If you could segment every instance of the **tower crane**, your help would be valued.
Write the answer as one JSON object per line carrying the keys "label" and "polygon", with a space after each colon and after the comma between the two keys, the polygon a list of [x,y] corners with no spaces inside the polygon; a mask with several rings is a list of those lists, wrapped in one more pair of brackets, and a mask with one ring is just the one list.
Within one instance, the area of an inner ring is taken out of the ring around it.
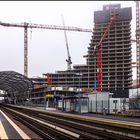
{"label": "tower crane", "polygon": [[[66,30],[64,30],[64,34],[65,38],[67,51],[68,57],[68,59],[66,59],[67,65],[67,70],[71,70],[71,65],[72,63],[69,50],[68,42],[66,32]],[[63,24],[64,28],[65,26],[64,19],[62,15],[61,16]]]}
{"label": "tower crane", "polygon": [[28,77],[28,28],[34,28],[45,29],[60,30],[76,31],[81,32],[92,32],[92,30],[88,29],[84,29],[76,27],[65,26],[64,28],[64,26],[50,25],[40,24],[26,23],[27,22],[23,23],[10,23],[0,22],[1,27],[2,26],[9,27],[19,27],[24,28],[24,75]]}
{"label": "tower crane", "polygon": [[[113,15],[108,23],[108,24],[105,31],[104,32],[100,40],[100,41],[97,46],[97,91],[99,91],[100,93],[101,89],[102,77],[101,67],[102,69],[101,62],[101,50],[102,44],[107,35],[111,28],[116,19],[118,14],[114,14],[116,15]],[[96,47],[95,45],[94,50],[95,52]]]}

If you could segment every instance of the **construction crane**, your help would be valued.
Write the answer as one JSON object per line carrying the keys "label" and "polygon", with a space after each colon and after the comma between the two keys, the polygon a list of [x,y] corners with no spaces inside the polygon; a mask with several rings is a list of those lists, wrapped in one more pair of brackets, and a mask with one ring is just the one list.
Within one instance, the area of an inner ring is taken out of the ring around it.
{"label": "construction crane", "polygon": [[137,88],[139,88],[140,86],[140,13],[139,9],[140,11],[139,5],[139,1],[138,0],[134,1],[136,2],[136,53],[137,67]]}
{"label": "construction crane", "polygon": [[[67,65],[67,70],[71,70],[71,65],[72,63],[69,50],[68,42],[66,32],[66,30],[64,30],[64,33],[66,45],[68,57],[68,59],[66,59]],[[65,26],[63,15],[61,15],[62,20],[63,24],[64,28]]]}
{"label": "construction crane", "polygon": [[[104,32],[100,40],[100,41],[97,46],[97,91],[100,92],[101,90],[102,76],[101,67],[102,69],[101,62],[101,50],[102,44],[107,35],[110,30],[118,15],[119,14],[114,14],[116,15],[113,15],[108,23],[108,24],[105,31]],[[96,45],[94,48],[94,52],[96,49]]]}
{"label": "construction crane", "polygon": [[28,23],[24,22],[26,23],[10,23],[0,22],[0,25],[7,27],[19,27],[24,28],[24,75],[28,77],[28,28],[36,28],[45,29],[60,30],[76,31],[81,32],[92,32],[92,30],[90,29],[84,29],[76,27],[65,26],[64,28],[64,26],[50,25],[38,24]]}

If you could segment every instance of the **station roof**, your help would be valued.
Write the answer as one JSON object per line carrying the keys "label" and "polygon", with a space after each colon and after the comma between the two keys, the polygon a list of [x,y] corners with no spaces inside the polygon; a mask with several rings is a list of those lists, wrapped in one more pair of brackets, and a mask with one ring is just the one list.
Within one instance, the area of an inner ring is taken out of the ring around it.
{"label": "station roof", "polygon": [[19,73],[12,71],[0,71],[0,90],[3,90],[9,93],[13,93],[15,92],[21,94],[19,93],[23,93],[27,91],[28,91],[33,88],[33,84],[31,80],[25,76]]}

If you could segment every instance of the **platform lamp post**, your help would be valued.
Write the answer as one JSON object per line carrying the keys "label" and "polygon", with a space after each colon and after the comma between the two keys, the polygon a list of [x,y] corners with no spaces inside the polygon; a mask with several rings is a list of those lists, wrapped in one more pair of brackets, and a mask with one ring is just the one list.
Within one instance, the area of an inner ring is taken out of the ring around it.
{"label": "platform lamp post", "polygon": [[83,74],[79,72],[75,74],[78,76],[79,76],[79,82],[78,87],[79,85],[78,96],[78,105],[79,103],[78,113],[81,113],[81,101],[80,96],[81,96],[80,92],[81,82],[81,78]]}
{"label": "platform lamp post", "polygon": [[34,89],[30,88],[29,87],[28,94],[28,98],[30,101],[32,90]]}
{"label": "platform lamp post", "polygon": [[88,90],[90,88],[90,84],[89,77],[90,77],[89,70],[89,55],[84,55],[83,57],[87,59],[88,69]]}
{"label": "platform lamp post", "polygon": [[31,96],[32,88],[29,88],[27,92],[27,96],[29,96],[27,98],[30,105],[31,102]]}
{"label": "platform lamp post", "polygon": [[44,109],[46,109],[46,98],[47,86],[45,84],[44,89]]}

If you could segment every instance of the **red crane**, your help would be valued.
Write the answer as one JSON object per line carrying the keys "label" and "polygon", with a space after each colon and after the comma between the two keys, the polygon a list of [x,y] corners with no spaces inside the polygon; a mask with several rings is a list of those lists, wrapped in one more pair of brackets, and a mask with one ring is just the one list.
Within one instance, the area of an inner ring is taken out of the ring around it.
{"label": "red crane", "polygon": [[108,24],[106,29],[103,34],[100,40],[100,41],[97,46],[98,47],[97,50],[97,91],[99,91],[100,93],[101,89],[102,77],[101,67],[102,69],[101,62],[101,50],[102,44],[107,35],[111,28],[116,19],[118,14],[116,14],[112,16]]}

